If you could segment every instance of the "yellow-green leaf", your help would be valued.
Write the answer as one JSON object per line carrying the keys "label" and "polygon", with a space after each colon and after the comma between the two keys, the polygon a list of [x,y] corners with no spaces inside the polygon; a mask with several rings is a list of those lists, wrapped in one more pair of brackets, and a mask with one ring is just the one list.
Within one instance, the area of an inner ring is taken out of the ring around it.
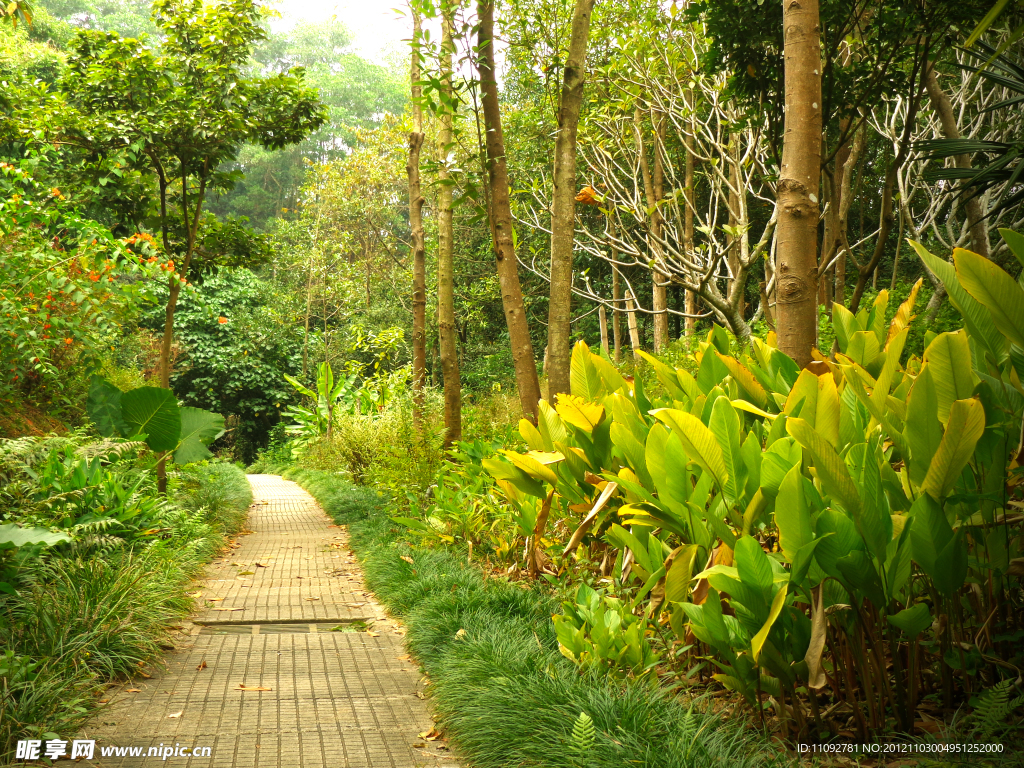
{"label": "yellow-green leaf", "polygon": [[978,379],[973,370],[970,348],[966,331],[960,330],[955,332],[942,333],[936,336],[928,346],[924,354],[924,364],[931,364],[932,378],[938,403],[938,417],[941,423],[946,423],[951,404],[956,400],[971,398]]}
{"label": "yellow-green leaf", "polygon": [[758,657],[773,625],[778,618],[785,604],[785,599],[787,595],[788,587],[784,586],[779,588],[772,602],[768,618],[765,623],[752,640],[752,654],[755,661]]}
{"label": "yellow-green leaf", "polygon": [[1014,281],[1012,277],[992,261],[972,252],[959,248],[954,250],[953,257],[958,279],[967,292],[988,309],[999,331],[1019,346],[1024,347],[1024,289]]}
{"label": "yellow-green leaf", "polygon": [[561,394],[554,409],[563,421],[589,433],[603,420],[605,413],[603,406],[593,402],[589,402],[578,396]]}
{"label": "yellow-green leaf", "polygon": [[728,477],[721,449],[716,439],[709,429],[696,416],[676,409],[659,409],[651,412],[657,419],[668,425],[679,438],[688,457],[694,461],[710,474],[720,490],[724,490],[728,481]]}
{"label": "yellow-green leaf", "polygon": [[941,442],[929,466],[922,488],[939,502],[949,493],[973,454],[978,441],[984,432],[985,424],[984,408],[978,399],[954,400],[950,409],[945,431]]}

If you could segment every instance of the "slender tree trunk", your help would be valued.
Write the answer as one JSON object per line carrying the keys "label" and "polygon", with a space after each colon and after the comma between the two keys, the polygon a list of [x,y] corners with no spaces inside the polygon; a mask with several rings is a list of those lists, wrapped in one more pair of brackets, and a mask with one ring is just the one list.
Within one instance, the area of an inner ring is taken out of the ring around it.
{"label": "slender tree trunk", "polygon": [[[744,222],[746,218],[743,204],[739,163],[740,159],[740,137],[734,133],[729,138],[728,153],[730,164],[730,187],[728,196],[729,220],[730,227],[738,227]],[[745,279],[742,284],[738,281],[744,256],[743,245],[746,236],[741,234],[735,237],[727,234],[728,259],[730,272],[733,276],[731,289],[738,292],[735,305],[739,317],[745,317],[746,305],[744,293]]]}
{"label": "slender tree trunk", "polygon": [[437,146],[439,163],[438,170],[438,326],[445,406],[444,414],[445,426],[444,446],[448,448],[461,438],[461,393],[457,333],[454,310],[453,196],[448,163],[453,146],[453,111],[452,62],[454,47],[452,36],[454,6],[445,2],[442,6],[442,37],[440,53],[440,74],[443,100]]}
{"label": "slender tree trunk", "polygon": [[[841,182],[841,188],[837,229],[837,247],[842,249],[836,264],[836,280],[834,298],[837,303],[845,306],[846,298],[846,267],[847,255],[850,249],[848,233],[849,223],[849,215],[856,192],[852,187],[854,173],[859,167],[865,155],[866,137],[866,127],[863,123],[857,131]],[[858,188],[860,179],[861,173],[858,173]]]}
{"label": "slender tree trunk", "polygon": [[[951,140],[957,140],[961,138],[952,106],[948,97],[939,84],[933,63],[929,61],[925,66],[925,84],[931,105],[938,115],[944,137]],[[980,196],[973,196],[964,201],[971,241],[971,248],[974,252],[987,258],[991,256],[988,228],[983,220],[984,216]],[[960,169],[972,169],[970,158],[966,153],[954,156],[955,166]]]}
{"label": "slender tree trunk", "polygon": [[[694,250],[694,153],[693,145],[694,138],[691,130],[684,136],[685,164],[684,170],[685,198],[684,223],[684,249],[688,257],[692,259]],[[685,311],[687,316],[685,320],[685,332],[688,337],[694,335],[696,326],[697,296],[694,291],[687,289],[685,297]],[[687,107],[693,109],[693,90],[688,90],[685,95]],[[692,117],[689,123],[692,130]]]}
{"label": "slender tree trunk", "polygon": [[607,315],[605,307],[602,303],[598,308],[601,343],[601,347],[605,355],[610,357]]}
{"label": "slender tree trunk", "polygon": [[[614,264],[617,254],[613,244],[611,248],[612,270],[612,290],[613,308],[612,319],[613,341],[613,360],[617,366],[621,361],[621,327],[622,291],[620,273]],[[609,216],[608,221],[609,232],[614,240],[616,232],[614,219]]]}
{"label": "slender tree trunk", "polygon": [[784,47],[785,123],[781,176],[778,186],[779,214],[776,282],[778,341],[779,349],[790,356],[801,366],[809,364],[816,340],[817,318],[817,227],[819,207],[818,196],[822,134],[820,29],[818,0],[783,0]]}
{"label": "slender tree trunk", "polygon": [[627,321],[634,361],[638,362],[642,359],[638,353],[642,348],[635,308],[636,305],[631,291],[627,291],[626,305],[627,317]]}
{"label": "slender tree trunk", "polygon": [[575,219],[576,173],[576,150],[578,123],[584,94],[586,54],[592,10],[595,0],[576,0],[572,22],[570,42],[563,72],[563,82],[557,118],[558,129],[555,142],[553,175],[554,183],[551,223],[551,273],[548,336],[549,369],[548,380],[549,397],[554,400],[557,395],[570,392],[571,321],[572,271]]}
{"label": "slender tree trunk", "polygon": [[498,97],[493,48],[493,24],[494,0],[478,0],[478,66],[480,78],[481,104],[484,115],[491,226],[502,298],[510,339],[521,405],[525,416],[536,424],[540,390],[512,237],[512,220],[509,197],[509,183]]}
{"label": "slender tree trunk", "polygon": [[418,434],[422,432],[424,404],[424,390],[426,370],[426,286],[425,241],[422,214],[424,199],[421,189],[420,168],[421,149],[425,138],[421,105],[422,89],[420,85],[420,37],[422,29],[421,16],[411,2],[410,6],[414,24],[410,72],[413,127],[409,135],[409,154],[407,164],[409,192],[409,212],[412,247],[413,285],[413,425]]}
{"label": "slender tree trunk", "polygon": [[[188,174],[182,176],[182,215],[184,228],[186,235],[186,248],[182,263],[178,267],[181,280],[172,275],[169,279],[169,296],[165,311],[165,321],[160,354],[160,383],[163,388],[168,388],[171,371],[171,351],[174,334],[174,320],[177,302],[180,294],[182,279],[186,279],[195,247],[202,208],[205,199],[206,179],[201,179],[193,213],[190,218],[187,194]],[[159,494],[167,494],[166,458],[159,460],[157,468],[158,490]],[[166,216],[163,216],[165,228],[163,238],[166,246],[169,240],[166,228]],[[161,191],[166,192],[166,187]]]}
{"label": "slender tree trunk", "polygon": [[[652,190],[655,204],[651,224],[655,245],[656,263],[660,264],[664,263],[660,242],[663,226],[662,214],[656,206],[664,197],[664,166],[662,154],[664,149],[665,127],[664,117],[658,117],[651,113],[654,126]],[[653,317],[653,344],[655,352],[663,352],[669,341],[667,279],[654,270],[652,274],[653,293],[652,298],[652,308],[657,313]]]}

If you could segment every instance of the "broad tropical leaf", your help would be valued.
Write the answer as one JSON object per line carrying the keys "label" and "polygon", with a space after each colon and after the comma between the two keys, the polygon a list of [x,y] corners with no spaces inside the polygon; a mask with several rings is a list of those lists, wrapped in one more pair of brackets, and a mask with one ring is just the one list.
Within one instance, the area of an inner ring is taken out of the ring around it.
{"label": "broad tropical leaf", "polygon": [[87,405],[87,413],[96,426],[99,434],[105,437],[126,436],[128,432],[128,428],[122,416],[122,391],[112,384],[99,376],[93,376],[90,383]]}
{"label": "broad tropical leaf", "polygon": [[943,500],[951,491],[974,452],[975,448],[985,429],[985,419],[984,408],[979,399],[953,401],[942,440],[931,461],[922,486],[923,490],[939,501]]}
{"label": "broad tropical leaf", "polygon": [[787,422],[788,431],[810,454],[819,478],[826,492],[850,514],[856,519],[860,515],[861,503],[857,490],[846,465],[829,442],[803,419],[791,418]]}
{"label": "broad tropical leaf", "polygon": [[145,434],[147,444],[153,451],[170,451],[177,447],[181,432],[181,421],[177,400],[172,390],[148,386],[134,389],[124,393],[121,399],[123,417],[129,436]]}
{"label": "broad tropical leaf", "polygon": [[729,479],[721,449],[712,432],[696,417],[691,414],[673,409],[659,409],[652,412],[655,417],[670,427],[679,439],[688,457],[703,468],[723,492]]}
{"label": "broad tropical leaf", "polygon": [[957,275],[962,285],[969,293],[989,310],[996,326],[1005,336],[1018,345],[1024,347],[1024,290],[1006,272],[993,262],[975,253],[962,249],[955,249],[953,254]]}
{"label": "broad tropical leaf", "polygon": [[932,377],[938,402],[938,418],[944,425],[947,420],[950,407],[955,400],[967,399],[972,396],[978,380],[973,370],[970,348],[966,331],[960,331],[938,334],[927,347],[924,354],[924,364],[932,364]]}
{"label": "broad tropical leaf", "polygon": [[208,450],[208,446],[224,433],[225,420],[222,415],[201,409],[190,407],[179,407],[181,430],[180,440],[174,454],[174,463],[185,464],[210,458],[214,455]]}

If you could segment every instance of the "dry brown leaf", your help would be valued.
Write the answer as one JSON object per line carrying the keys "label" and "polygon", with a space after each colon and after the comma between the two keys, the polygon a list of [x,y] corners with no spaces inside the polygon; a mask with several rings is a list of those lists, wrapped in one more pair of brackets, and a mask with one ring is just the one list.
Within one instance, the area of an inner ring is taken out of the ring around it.
{"label": "dry brown leaf", "polygon": [[261,567],[265,568],[270,566],[270,562],[257,562],[255,563],[256,567]]}
{"label": "dry brown leaf", "polygon": [[424,739],[428,741],[434,741],[440,738],[441,734],[437,730],[435,726],[428,731],[423,732],[418,734],[420,738]]}
{"label": "dry brown leaf", "polygon": [[183,710],[176,713],[170,714],[167,717],[170,719],[175,718],[179,718],[183,715]]}
{"label": "dry brown leaf", "polygon": [[379,633],[368,630],[367,633],[370,637],[379,637],[380,635]]}
{"label": "dry brown leaf", "polygon": [[135,688],[130,688],[125,690],[125,692],[130,693],[141,692],[141,689]]}
{"label": "dry brown leaf", "polygon": [[245,609],[241,607],[229,608],[217,607],[211,610],[221,612],[240,611]]}
{"label": "dry brown leaf", "polygon": [[226,598],[220,597],[216,597],[214,598],[205,598],[210,602],[215,602],[222,601]]}
{"label": "dry brown leaf", "polygon": [[318,597],[306,597],[305,600],[310,601],[317,601],[321,599]]}
{"label": "dry brown leaf", "polygon": [[140,671],[137,673],[142,677],[146,679],[150,679],[151,675],[147,674],[146,672]]}
{"label": "dry brown leaf", "polygon": [[103,704],[107,703],[110,701],[107,699],[101,699],[103,700],[98,700],[98,702],[96,703]]}
{"label": "dry brown leaf", "polygon": [[256,686],[247,686],[243,684],[239,684],[236,690],[249,691],[270,691],[274,690],[270,687]]}
{"label": "dry brown leaf", "polygon": [[201,670],[206,669],[208,665],[207,664],[205,660],[203,660],[196,668],[197,670]]}

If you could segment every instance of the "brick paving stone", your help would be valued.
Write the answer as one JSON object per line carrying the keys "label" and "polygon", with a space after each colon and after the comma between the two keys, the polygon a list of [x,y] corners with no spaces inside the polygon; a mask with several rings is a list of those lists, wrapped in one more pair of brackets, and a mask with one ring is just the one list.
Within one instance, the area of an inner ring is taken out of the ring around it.
{"label": "brick paving stone", "polygon": [[[417,735],[433,728],[418,672],[405,655],[401,629],[367,591],[344,529],[333,525],[311,496],[296,484],[271,475],[249,475],[255,496],[245,531],[227,554],[210,565],[202,585],[202,605],[174,650],[164,657],[165,668],[111,689],[108,704],[78,738],[97,739],[96,758],[76,764],[107,768],[163,764],[216,768],[242,767],[305,768],[458,768],[439,742],[427,742]],[[102,757],[101,747],[142,747],[144,756],[151,747],[210,747],[209,757]],[[241,690],[240,685],[271,690]]]}

